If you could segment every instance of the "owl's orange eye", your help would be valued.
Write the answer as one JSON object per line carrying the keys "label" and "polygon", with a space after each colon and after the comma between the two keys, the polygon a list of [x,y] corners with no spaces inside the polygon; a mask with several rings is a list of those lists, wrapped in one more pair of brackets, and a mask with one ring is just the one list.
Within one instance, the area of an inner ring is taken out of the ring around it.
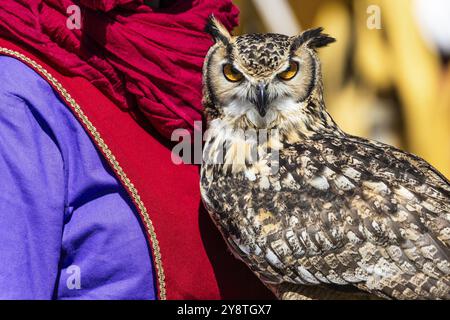
{"label": "owl's orange eye", "polygon": [[223,67],[223,73],[225,77],[228,81],[235,82],[241,81],[243,78],[243,74],[237,70],[231,65],[233,64],[225,64]]}
{"label": "owl's orange eye", "polygon": [[294,61],[291,61],[288,68],[279,74],[278,75],[279,78],[286,81],[290,80],[295,77],[296,74],[298,73],[299,67],[298,63]]}

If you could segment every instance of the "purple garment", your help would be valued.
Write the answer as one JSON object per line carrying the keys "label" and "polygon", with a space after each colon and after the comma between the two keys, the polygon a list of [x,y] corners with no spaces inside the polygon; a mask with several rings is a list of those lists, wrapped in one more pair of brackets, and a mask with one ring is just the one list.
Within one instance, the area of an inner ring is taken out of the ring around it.
{"label": "purple garment", "polygon": [[68,108],[44,79],[23,63],[10,57],[0,56],[0,299],[155,299],[156,294],[152,262],[144,232],[137,214],[127,194],[100,155],[87,134]]}

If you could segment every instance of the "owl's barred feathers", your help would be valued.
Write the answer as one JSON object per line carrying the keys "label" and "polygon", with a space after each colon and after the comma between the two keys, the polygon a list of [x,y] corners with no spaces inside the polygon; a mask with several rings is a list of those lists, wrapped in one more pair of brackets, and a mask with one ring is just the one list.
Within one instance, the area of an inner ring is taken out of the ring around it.
{"label": "owl's barred feathers", "polygon": [[[383,298],[406,299],[450,299],[450,182],[424,160],[390,146],[349,135],[340,130],[327,112],[323,101],[320,74],[320,63],[313,50],[331,43],[334,39],[322,33],[322,29],[314,29],[295,37],[271,34],[232,37],[227,33],[222,35],[220,26],[213,31],[218,42],[209,52],[204,69],[206,107],[208,114],[208,134],[203,155],[214,158],[223,151],[224,163],[203,163],[201,173],[201,190],[204,203],[231,250],[240,259],[267,285],[272,288],[287,286],[317,286],[326,289],[352,286]],[[279,142],[268,140],[265,144],[278,152],[276,172],[269,170],[273,160],[266,154],[252,163],[248,152],[256,142],[246,141],[241,133],[232,133],[237,129],[274,129],[280,131]],[[251,97],[255,84],[263,81],[270,90],[268,115],[261,118],[256,114]],[[220,65],[231,61],[246,75],[242,83],[228,83],[221,78]],[[301,72],[290,82],[282,82],[275,77],[291,58],[299,62]],[[244,161],[237,162],[238,149],[244,149]]]}

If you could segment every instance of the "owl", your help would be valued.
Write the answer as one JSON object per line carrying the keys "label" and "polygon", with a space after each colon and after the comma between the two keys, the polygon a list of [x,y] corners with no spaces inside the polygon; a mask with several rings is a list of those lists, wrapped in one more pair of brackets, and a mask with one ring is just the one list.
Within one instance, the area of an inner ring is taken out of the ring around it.
{"label": "owl", "polygon": [[450,182],[423,159],[385,144],[350,135],[339,128],[325,108],[320,63],[316,50],[335,41],[319,27],[291,37],[279,34],[251,34],[233,36],[212,16],[206,29],[215,40],[206,57],[203,71],[205,116],[207,120],[200,185],[203,202],[233,255],[242,260],[279,299],[306,299],[355,297],[363,299],[450,299]]}

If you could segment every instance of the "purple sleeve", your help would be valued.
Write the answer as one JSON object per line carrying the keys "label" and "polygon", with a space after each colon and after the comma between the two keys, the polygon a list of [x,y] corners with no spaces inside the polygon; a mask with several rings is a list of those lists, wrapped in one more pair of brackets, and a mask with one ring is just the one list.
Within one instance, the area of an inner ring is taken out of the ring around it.
{"label": "purple sleeve", "polygon": [[[0,299],[48,299],[52,297],[57,276],[61,247],[65,201],[64,167],[61,152],[54,140],[54,136],[48,124],[31,102],[17,94],[20,84],[12,82],[16,77],[3,68],[0,78],[1,85],[0,90]],[[21,85],[33,87],[32,83],[25,82]],[[43,99],[37,91],[36,99]]]}
{"label": "purple sleeve", "polygon": [[156,299],[152,261],[144,232],[137,213],[123,187],[116,178],[81,125],[47,82],[20,61],[0,55],[0,299]]}

